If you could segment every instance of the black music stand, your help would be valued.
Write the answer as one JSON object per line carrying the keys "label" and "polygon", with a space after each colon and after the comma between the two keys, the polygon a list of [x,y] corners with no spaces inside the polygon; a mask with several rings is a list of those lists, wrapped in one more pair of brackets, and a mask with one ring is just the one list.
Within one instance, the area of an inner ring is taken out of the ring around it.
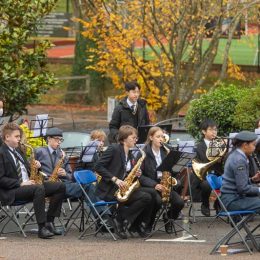
{"label": "black music stand", "polygon": [[29,129],[34,132],[36,130],[40,131],[39,132],[39,135],[35,136],[31,136],[30,138],[38,138],[38,137],[42,138],[42,147],[43,145],[43,139],[46,135],[45,130],[47,131],[48,128],[52,128],[53,126],[53,118],[49,118],[49,117],[46,119],[35,119],[30,121],[30,124]]}
{"label": "black music stand", "polygon": [[[168,154],[164,159],[161,164],[157,169],[159,171],[166,171],[171,172],[172,177],[175,176],[183,170],[190,161],[191,160],[195,157],[195,154],[188,153],[174,150],[171,150]],[[176,222],[176,220],[171,217],[169,217],[167,221],[168,222],[163,223],[160,227],[154,230],[146,239],[150,238],[153,234],[162,228],[169,224],[170,224],[172,228],[173,226],[174,232],[177,236],[177,232],[184,231],[194,238],[195,239],[199,239],[195,236],[185,227]],[[158,217],[158,218],[157,222],[163,214],[167,212],[168,205],[165,203]],[[175,230],[175,225],[179,227],[178,231]],[[173,184],[171,181],[171,192],[173,189]]]}

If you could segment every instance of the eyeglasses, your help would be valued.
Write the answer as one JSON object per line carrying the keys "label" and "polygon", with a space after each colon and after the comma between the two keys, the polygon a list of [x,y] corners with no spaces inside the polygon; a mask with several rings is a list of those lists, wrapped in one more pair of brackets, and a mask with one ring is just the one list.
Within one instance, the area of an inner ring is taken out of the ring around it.
{"label": "eyeglasses", "polygon": [[63,142],[65,140],[63,138],[57,137],[51,137],[54,139],[59,142]]}

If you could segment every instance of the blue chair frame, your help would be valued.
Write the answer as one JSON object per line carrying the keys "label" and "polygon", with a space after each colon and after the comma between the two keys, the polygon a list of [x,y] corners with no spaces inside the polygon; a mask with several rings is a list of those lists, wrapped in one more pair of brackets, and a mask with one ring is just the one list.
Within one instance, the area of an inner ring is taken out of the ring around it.
{"label": "blue chair frame", "polygon": [[[247,225],[247,222],[254,216],[256,212],[253,210],[228,211],[224,204],[223,203],[217,191],[221,188],[222,184],[222,176],[218,176],[210,174],[206,176],[206,178],[212,190],[216,196],[218,200],[222,210],[217,214],[217,217],[227,217],[229,221],[233,228],[224,237],[220,239],[212,250],[210,254],[212,254],[216,253],[221,245],[230,245],[240,243],[242,242],[245,246],[247,250],[252,255],[252,251],[249,246],[246,240],[250,240],[257,251],[259,251],[259,247],[252,233]],[[229,243],[230,241],[237,233],[238,234],[241,240],[237,242]],[[236,216],[241,218],[241,220],[237,223],[234,222],[236,221],[232,218]],[[240,231],[242,229],[246,232],[247,236],[246,234],[247,239],[243,237],[243,236]]]}
{"label": "blue chair frame", "polygon": [[[93,218],[93,221],[84,232],[80,235],[79,239],[83,238],[86,234],[87,232],[92,226],[96,225],[97,221],[99,220],[102,225],[104,226],[111,236],[115,241],[117,240],[113,233],[111,232],[111,228],[107,225],[103,218],[103,214],[104,215],[109,211],[111,207],[117,205],[117,201],[105,201],[101,200],[93,203],[85,190],[83,186],[84,185],[95,183],[97,182],[97,177],[93,171],[87,170],[81,170],[79,171],[75,171],[74,173],[74,177],[77,183],[79,184],[85,198],[88,203],[87,204],[91,211],[95,213],[96,217]],[[97,211],[97,207],[101,207],[102,206],[106,206],[107,208],[101,214]],[[97,235],[101,230],[101,226],[94,234]]]}

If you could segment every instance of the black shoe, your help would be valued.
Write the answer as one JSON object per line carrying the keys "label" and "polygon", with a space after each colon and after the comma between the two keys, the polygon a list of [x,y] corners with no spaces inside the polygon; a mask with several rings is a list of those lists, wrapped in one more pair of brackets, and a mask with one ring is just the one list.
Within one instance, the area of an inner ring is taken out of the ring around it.
{"label": "black shoe", "polygon": [[138,225],[140,226],[136,227],[136,231],[140,237],[145,238],[149,236],[151,232],[151,230],[142,225]]}
{"label": "black shoe", "polygon": [[210,217],[210,211],[209,207],[207,207],[203,204],[201,204],[201,212],[204,216],[209,217]]}
{"label": "black shoe", "polygon": [[60,230],[56,229],[56,228],[52,222],[47,222],[45,225],[46,229],[48,230],[55,235],[61,235],[63,234],[62,230]]}
{"label": "black shoe", "polygon": [[171,234],[173,232],[172,227],[171,221],[169,219],[166,213],[164,213],[163,216],[164,225],[166,233]]}
{"label": "black shoe", "polygon": [[118,237],[122,239],[127,239],[126,229],[127,229],[128,224],[127,220],[123,221],[119,218],[115,218],[114,223],[115,223],[114,230]]}
{"label": "black shoe", "polygon": [[107,215],[104,215],[103,218],[104,221],[107,227],[107,229],[104,225],[100,220],[97,221],[96,230],[97,231],[101,231],[103,233],[107,233],[109,232],[108,229],[113,233],[114,231],[114,227],[115,225],[113,220],[111,216]]}
{"label": "black shoe", "polygon": [[46,227],[41,228],[38,232],[38,237],[43,239],[47,239],[53,237],[54,235],[53,233],[49,231]]}

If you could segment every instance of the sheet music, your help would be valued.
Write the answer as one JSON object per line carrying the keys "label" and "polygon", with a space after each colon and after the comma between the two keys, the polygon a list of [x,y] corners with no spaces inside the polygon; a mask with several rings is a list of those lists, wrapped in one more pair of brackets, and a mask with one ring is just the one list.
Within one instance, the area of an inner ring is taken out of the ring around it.
{"label": "sheet music", "polygon": [[194,152],[195,141],[180,141],[179,139],[178,143],[179,151],[183,152],[192,153]]}
{"label": "sheet music", "polygon": [[48,125],[48,114],[38,114],[40,115],[36,115],[36,119],[35,124],[33,130],[32,128],[34,135],[32,136],[37,137],[42,136],[46,136],[47,129]]}
{"label": "sheet music", "polygon": [[259,135],[258,136],[258,140],[260,137],[260,128],[256,128],[258,129],[255,129],[255,134]]}
{"label": "sheet music", "polygon": [[97,150],[99,143],[99,141],[95,140],[94,141],[90,141],[90,143],[84,148],[85,152],[84,150],[84,155],[82,157],[82,161],[85,162],[92,162],[93,158],[94,155]]}
{"label": "sheet music", "polygon": [[228,144],[229,149],[228,152],[230,152],[231,151],[233,146],[232,139],[234,139],[235,135],[236,137],[237,132],[232,132],[234,133],[229,133]]}

